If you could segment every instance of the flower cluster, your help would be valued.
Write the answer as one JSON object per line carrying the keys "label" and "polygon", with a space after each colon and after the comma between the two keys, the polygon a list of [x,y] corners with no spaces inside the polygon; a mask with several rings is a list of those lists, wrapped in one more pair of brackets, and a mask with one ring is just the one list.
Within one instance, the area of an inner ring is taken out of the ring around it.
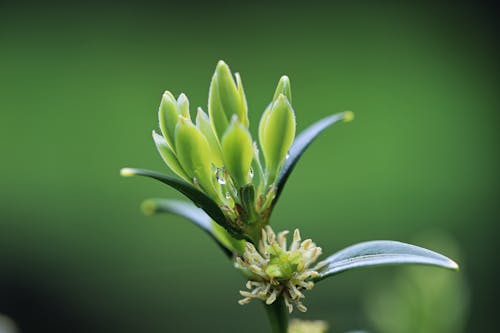
{"label": "flower cluster", "polygon": [[265,301],[268,305],[274,303],[278,297],[283,297],[289,312],[293,311],[293,304],[300,312],[304,312],[308,309],[301,302],[304,296],[301,290],[311,290],[315,283],[310,280],[319,276],[318,270],[325,266],[325,262],[320,262],[311,267],[322,253],[321,248],[316,246],[310,239],[302,241],[298,228],[294,232],[292,242],[288,249],[286,237],[289,231],[282,231],[276,235],[268,225],[262,232],[262,237],[257,248],[248,242],[242,257],[236,258],[236,267],[242,271],[249,279],[245,286],[252,291],[239,291],[244,298],[239,301],[240,305],[247,304],[253,299],[259,299]]}
{"label": "flower cluster", "polygon": [[188,97],[181,93],[177,99],[167,90],[163,95],[159,110],[159,121],[161,133],[152,132],[157,149],[170,169],[180,177],[204,193],[219,206],[225,217],[232,235],[238,238],[244,238],[257,242],[260,230],[267,224],[272,204],[276,194],[275,184],[295,135],[295,116],[291,104],[290,83],[288,77],[283,76],[280,80],[272,101],[262,115],[259,126],[259,138],[264,164],[261,160],[259,146],[253,139],[248,129],[249,124],[247,103],[240,76],[236,73],[233,80],[229,67],[221,60],[217,66],[210,85],[208,105],[208,114],[198,107],[195,121],[191,120]]}
{"label": "flower cluster", "polygon": [[[276,234],[268,225],[270,214],[294,166],[312,141],[333,123],[353,120],[353,112],[346,111],[328,116],[309,126],[295,138],[295,116],[291,104],[290,82],[286,76],[281,77],[271,102],[261,116],[258,133],[258,143],[254,141],[249,131],[248,108],[240,76],[233,76],[227,65],[220,60],[211,81],[208,103],[208,115],[199,107],[195,121],[191,117],[188,98],[182,93],[176,98],[168,91],[163,94],[159,110],[160,134],[153,132],[153,139],[160,154],[167,165],[180,178],[145,169],[123,168],[120,173],[124,176],[140,175],[155,179],[177,190],[191,200],[193,204],[172,199],[154,198],[144,201],[143,208],[147,214],[166,212],[184,216],[210,235],[247,279],[247,290],[239,292],[244,298],[238,302],[245,305],[255,299],[265,302],[274,332],[287,333],[286,307],[292,313],[294,306],[300,311],[305,311],[303,291],[313,288],[315,283],[345,271],[365,267],[398,264],[419,264],[432,265],[456,270],[459,266],[447,257],[426,249],[401,242],[382,240],[364,242],[352,245],[329,256],[316,264],[322,250],[309,239],[302,241],[299,231],[295,229],[292,243],[287,247],[287,230]],[[324,322],[296,322],[290,326],[290,332],[322,333],[327,329]]]}

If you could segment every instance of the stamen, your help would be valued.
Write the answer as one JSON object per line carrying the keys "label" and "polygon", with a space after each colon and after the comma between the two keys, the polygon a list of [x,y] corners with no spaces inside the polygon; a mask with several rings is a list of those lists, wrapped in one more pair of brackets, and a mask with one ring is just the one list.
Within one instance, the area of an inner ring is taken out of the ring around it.
{"label": "stamen", "polygon": [[[239,291],[244,298],[238,301],[242,305],[247,304],[254,299],[259,299],[269,304],[274,303],[278,297],[282,297],[289,312],[293,311],[294,304],[299,311],[305,312],[307,308],[299,301],[305,297],[301,290],[311,290],[314,286],[313,278],[319,276],[318,269],[325,266],[326,262],[321,262],[315,265],[313,269],[309,268],[321,254],[321,248],[317,247],[311,239],[301,241],[300,231],[296,229],[293,234],[293,240],[287,251],[287,239],[288,231],[283,231],[277,234],[268,226],[261,231],[262,238],[257,247],[247,242],[243,256],[236,258],[235,266],[251,276],[245,286],[250,291]],[[294,271],[289,271],[292,266]]]}

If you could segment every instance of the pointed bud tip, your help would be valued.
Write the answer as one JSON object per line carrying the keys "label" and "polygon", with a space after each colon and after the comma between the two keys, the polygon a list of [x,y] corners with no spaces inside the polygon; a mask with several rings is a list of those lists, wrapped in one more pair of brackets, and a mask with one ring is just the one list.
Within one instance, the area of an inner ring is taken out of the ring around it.
{"label": "pointed bud tip", "polygon": [[355,115],[354,114],[352,111],[345,111],[343,117],[344,122],[349,122],[353,120],[354,120]]}
{"label": "pointed bud tip", "polygon": [[285,83],[289,84],[290,82],[289,77],[287,75],[283,75],[283,77],[282,75],[279,81]]}
{"label": "pointed bud tip", "polygon": [[227,65],[223,60],[219,60],[217,63],[217,67],[223,66],[227,66]]}
{"label": "pointed bud tip", "polygon": [[165,143],[166,145],[166,141],[164,137],[156,132],[154,129],[152,132],[152,137],[155,143],[157,144],[161,144]]}
{"label": "pointed bud tip", "polygon": [[175,99],[174,95],[169,91],[167,90],[166,89],[162,95],[162,98],[166,99],[167,98],[172,99],[176,100]]}
{"label": "pointed bud tip", "polygon": [[282,103],[288,101],[288,98],[282,93],[280,93],[277,99],[277,101]]}
{"label": "pointed bud tip", "polygon": [[135,175],[135,169],[131,168],[122,168],[120,171],[120,175],[123,177],[130,177]]}

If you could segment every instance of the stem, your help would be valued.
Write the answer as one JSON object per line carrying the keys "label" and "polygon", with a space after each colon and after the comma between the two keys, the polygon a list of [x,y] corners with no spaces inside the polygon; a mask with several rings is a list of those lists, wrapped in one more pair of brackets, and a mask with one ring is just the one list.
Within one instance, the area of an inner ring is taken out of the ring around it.
{"label": "stem", "polygon": [[278,297],[275,302],[270,305],[263,303],[265,307],[272,330],[273,333],[288,333],[288,313],[283,297]]}

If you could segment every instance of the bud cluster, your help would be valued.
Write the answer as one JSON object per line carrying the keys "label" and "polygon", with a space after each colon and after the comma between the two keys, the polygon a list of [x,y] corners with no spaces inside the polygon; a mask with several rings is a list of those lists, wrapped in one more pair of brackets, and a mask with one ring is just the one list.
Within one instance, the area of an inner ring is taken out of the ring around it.
{"label": "bud cluster", "polygon": [[247,243],[243,256],[236,258],[236,267],[242,271],[249,279],[245,286],[252,291],[239,291],[244,298],[239,301],[240,305],[247,304],[253,299],[263,300],[268,305],[274,303],[278,297],[283,297],[288,310],[292,312],[294,304],[299,311],[304,312],[308,309],[300,302],[304,298],[303,289],[310,290],[315,285],[311,280],[319,275],[317,271],[324,266],[325,262],[320,262],[311,268],[323,251],[309,239],[302,241],[298,229],[294,230],[293,241],[288,249],[286,237],[289,231],[280,232],[277,236],[268,225],[262,232],[262,237],[257,249],[251,243]]}
{"label": "bud cluster", "polygon": [[295,116],[291,104],[290,82],[286,76],[282,77],[271,102],[262,115],[259,126],[259,142],[263,157],[262,163],[259,148],[259,144],[253,140],[249,130],[248,108],[241,78],[237,73],[233,76],[229,68],[224,62],[220,61],[213,76],[210,87],[208,103],[208,114],[198,107],[195,121],[191,119],[188,99],[183,93],[176,99],[173,94],[167,91],[163,95],[159,110],[159,122],[161,133],[152,132],[156,146],[164,161],[174,173],[203,192],[220,207],[225,216],[233,235],[237,238],[245,238],[257,242],[262,228],[268,223],[269,216],[276,193],[277,176],[282,168],[295,135]]}

